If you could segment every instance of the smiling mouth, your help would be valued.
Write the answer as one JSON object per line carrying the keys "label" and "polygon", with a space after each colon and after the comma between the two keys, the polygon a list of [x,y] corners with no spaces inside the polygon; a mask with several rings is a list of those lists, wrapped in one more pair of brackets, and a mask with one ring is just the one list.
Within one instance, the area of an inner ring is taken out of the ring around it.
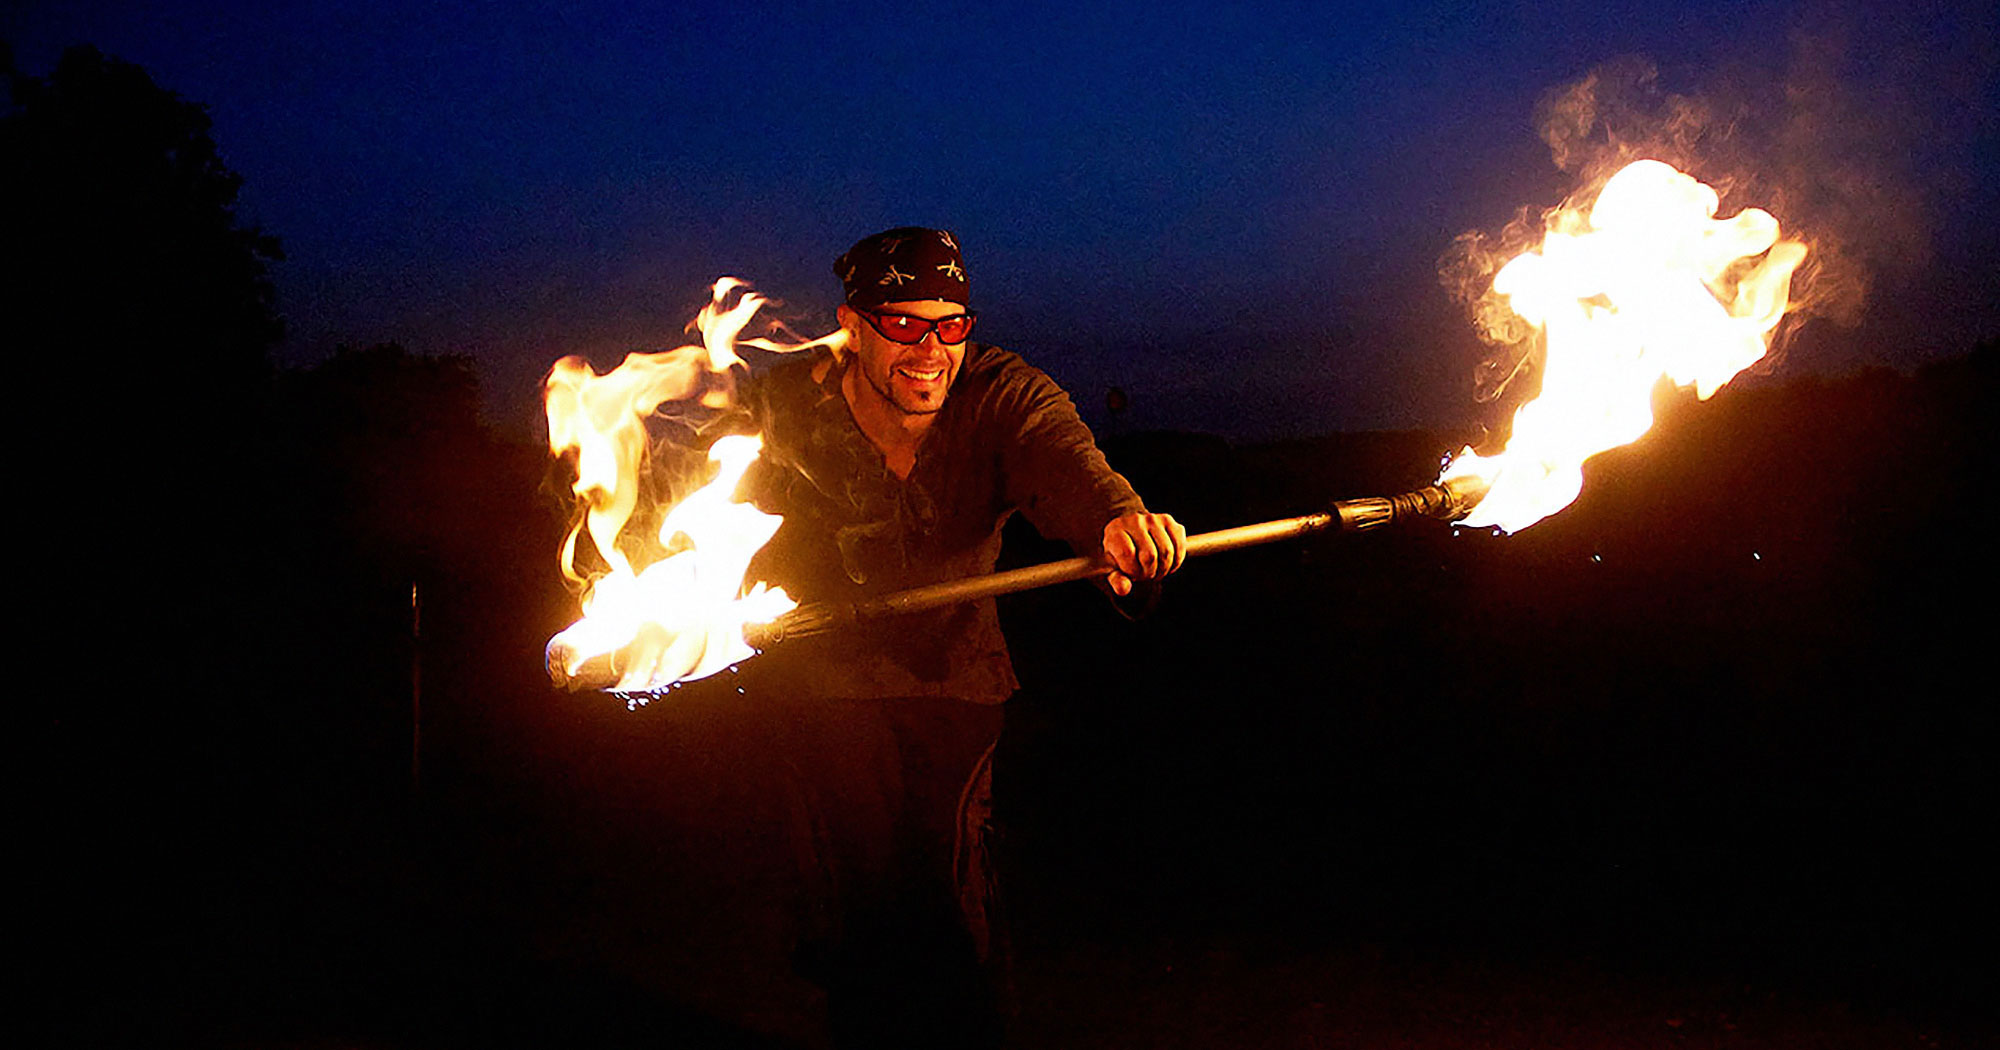
{"label": "smiling mouth", "polygon": [[895,370],[897,374],[919,383],[927,383],[936,382],[942,379],[946,370],[942,367],[931,369],[917,369],[906,367],[897,367]]}

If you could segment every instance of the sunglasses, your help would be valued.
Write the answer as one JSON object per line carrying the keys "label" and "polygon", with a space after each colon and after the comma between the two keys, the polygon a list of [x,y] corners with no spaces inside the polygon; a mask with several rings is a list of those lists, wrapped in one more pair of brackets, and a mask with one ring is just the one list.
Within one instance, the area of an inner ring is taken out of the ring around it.
{"label": "sunglasses", "polygon": [[967,312],[941,318],[931,319],[889,312],[873,312],[856,308],[856,312],[867,318],[872,327],[885,338],[898,344],[913,345],[919,343],[934,331],[938,343],[949,346],[961,344],[967,339],[976,319],[976,312]]}

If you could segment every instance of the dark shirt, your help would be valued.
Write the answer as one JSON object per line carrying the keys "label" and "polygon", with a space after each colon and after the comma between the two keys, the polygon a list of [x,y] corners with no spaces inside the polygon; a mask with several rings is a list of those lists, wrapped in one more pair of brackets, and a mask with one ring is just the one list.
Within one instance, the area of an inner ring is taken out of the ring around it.
{"label": "dark shirt", "polygon": [[[845,364],[823,350],[783,362],[749,381],[741,402],[766,441],[763,457],[746,482],[748,495],[765,511],[784,515],[785,523],[753,564],[750,577],[781,585],[798,601],[849,601],[925,584],[992,571],[1000,547],[1002,525],[1018,509],[1044,536],[1065,541],[1081,555],[1100,552],[1106,522],[1145,507],[1128,482],[1109,467],[1069,398],[1047,375],[1006,350],[969,343],[960,372],[922,442],[908,480],[898,478],[856,424],[840,390]],[[936,696],[997,704],[1017,687],[992,598],[870,622],[784,645],[801,685],[822,696],[847,698]]]}

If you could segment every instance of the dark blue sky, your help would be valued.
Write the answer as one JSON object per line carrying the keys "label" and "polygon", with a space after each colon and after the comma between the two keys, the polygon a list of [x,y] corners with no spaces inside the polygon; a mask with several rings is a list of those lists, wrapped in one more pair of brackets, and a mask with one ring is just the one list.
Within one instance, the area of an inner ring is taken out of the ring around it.
{"label": "dark blue sky", "polygon": [[82,41],[147,68],[161,85],[209,106],[223,158],[246,179],[241,212],[284,240],[288,259],[276,271],[290,364],[315,361],[337,344],[397,339],[422,352],[466,352],[480,363],[496,420],[531,420],[539,375],[557,355],[673,344],[713,276],[738,274],[778,297],[809,327],[827,322],[837,293],[829,260],[857,236],[903,222],[952,227],[965,243],[985,337],[1022,351],[1067,383],[1091,415],[1109,382],[1133,393],[1132,425],[1196,427],[1240,436],[1440,422],[1465,416],[1474,347],[1460,314],[1430,274],[1454,234],[1557,201],[1567,187],[1534,130],[1536,99],[1611,58],[1648,55],[1672,93],[1732,93],[1779,111],[1739,114],[1792,163],[1820,148],[1888,214],[1889,247],[1862,251],[1878,292],[1859,329],[1802,330],[1787,368],[1837,371],[1872,362],[1908,365],[2000,331],[1994,16],[1988,3],[1904,4],[1886,16],[1858,4],[1591,3],[1476,5],[984,4],[949,13],[916,5],[530,4],[113,3],[72,0],[0,14],[23,70],[46,73],[64,46]]}

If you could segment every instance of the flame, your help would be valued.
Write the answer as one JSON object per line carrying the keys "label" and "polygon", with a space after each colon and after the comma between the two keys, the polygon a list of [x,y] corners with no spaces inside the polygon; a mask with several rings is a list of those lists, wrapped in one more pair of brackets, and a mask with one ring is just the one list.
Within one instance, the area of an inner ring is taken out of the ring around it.
{"label": "flame", "polygon": [[1581,492],[1583,462],[1596,453],[1633,442],[1652,427],[1652,392],[1662,377],[1704,399],[1763,356],[1789,302],[1791,276],[1808,254],[1803,242],[1780,238],[1778,221],[1755,207],[1718,221],[1719,197],[1711,187],[1661,161],[1637,160],[1607,180],[1589,208],[1566,206],[1549,217],[1542,245],[1515,257],[1497,272],[1492,290],[1546,339],[1543,385],[1538,397],[1518,408],[1505,451],[1483,457],[1464,449],[1446,468],[1439,481],[1476,476],[1491,487],[1462,523],[1519,531],[1566,507]]}
{"label": "flame", "polygon": [[[806,342],[740,338],[742,331],[768,301],[734,278],[722,278],[694,324],[703,342],[662,352],[629,354],[615,370],[600,376],[579,356],[557,360],[544,383],[551,454],[577,453],[574,492],[584,512],[563,542],[560,558],[565,577],[582,586],[582,617],[550,640],[547,652],[551,672],[572,680],[592,661],[609,655],[620,692],[656,691],[682,681],[706,677],[755,654],[742,635],[746,624],[767,622],[796,606],[781,588],[743,584],[749,563],[783,521],[732,498],[739,483],[762,449],[761,437],[735,435],[718,440],[708,452],[717,472],[706,484],[666,512],[656,536],[647,539],[621,536],[640,504],[649,442],[645,422],[663,403],[680,400],[718,409],[733,405],[736,377],[748,367],[736,349],[741,344],[784,353],[842,343],[842,332]],[[585,533],[607,567],[590,576],[578,567],[578,542]]]}
{"label": "flame", "polygon": [[562,660],[564,674],[575,677],[592,658],[616,652],[622,673],[614,689],[641,692],[711,675],[755,653],[742,637],[745,624],[767,622],[796,606],[783,590],[759,582],[745,589],[742,582],[750,560],[777,530],[783,519],[732,500],[735,488],[761,449],[761,438],[736,435],[717,440],[708,457],[719,469],[714,479],[670,510],[661,526],[657,540],[663,549],[681,548],[634,573],[621,556],[611,571],[593,580],[583,600],[583,617],[550,640],[550,654]]}

